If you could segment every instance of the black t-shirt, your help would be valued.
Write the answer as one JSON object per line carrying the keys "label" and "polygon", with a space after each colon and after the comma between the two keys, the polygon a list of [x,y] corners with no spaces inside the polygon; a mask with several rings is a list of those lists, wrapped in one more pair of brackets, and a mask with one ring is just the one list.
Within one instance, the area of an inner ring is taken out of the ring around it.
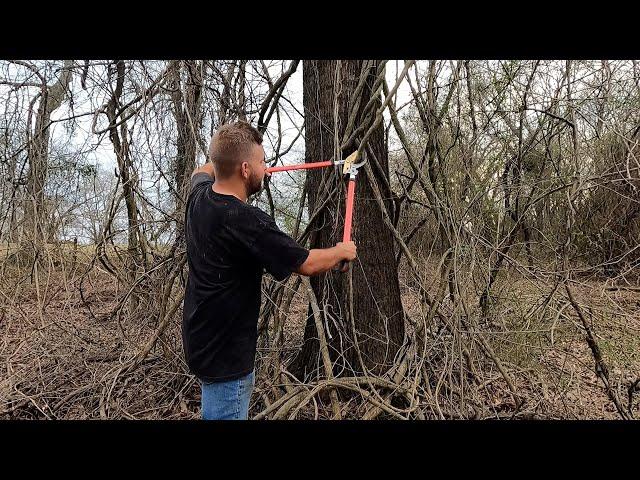
{"label": "black t-shirt", "polygon": [[209,382],[235,379],[250,373],[254,368],[257,337],[257,324],[261,301],[261,281],[264,268],[279,281],[284,280],[307,259],[309,252],[280,230],[272,218],[258,208],[249,205],[233,196],[216,193],[212,189],[213,179],[204,172],[192,177],[192,187],[186,207],[185,228],[189,273],[185,294],[182,332],[184,349],[187,363],[192,373],[202,380]]}

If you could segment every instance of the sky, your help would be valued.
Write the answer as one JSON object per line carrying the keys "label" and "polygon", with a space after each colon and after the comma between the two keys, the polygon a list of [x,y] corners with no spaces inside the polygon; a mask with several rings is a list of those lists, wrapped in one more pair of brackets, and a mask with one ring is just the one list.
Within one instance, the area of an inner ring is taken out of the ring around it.
{"label": "sky", "polygon": [[[108,170],[115,168],[117,164],[114,152],[108,137],[103,135],[99,141],[91,131],[92,115],[78,118],[78,128],[70,138],[62,122],[53,124],[51,137],[56,141],[66,140],[74,145],[74,149],[81,149],[87,152],[86,161]],[[299,111],[303,113],[302,90],[302,63],[289,80],[284,94]],[[282,127],[282,137],[281,141],[283,146],[289,145],[298,133],[298,129],[294,123],[301,124],[303,119],[288,105],[287,110],[292,114],[293,120],[286,115],[281,115]],[[301,135],[287,154],[282,157],[282,161],[287,164],[303,161],[304,155],[304,135]],[[387,64],[386,75],[390,90],[396,82],[396,76],[402,68],[404,62],[391,60]],[[273,155],[273,149],[271,144],[277,141],[273,133],[277,132],[275,115],[271,118],[269,132],[265,144],[265,150],[268,158]],[[76,89],[77,93],[75,113],[89,111],[94,107],[87,105],[87,94],[80,89]],[[402,105],[410,98],[409,86],[404,81],[397,93],[397,104]],[[72,115],[67,102],[52,114],[52,120],[62,119]],[[200,166],[205,162],[204,156],[200,150],[197,161]],[[385,110],[385,119],[389,115]]]}

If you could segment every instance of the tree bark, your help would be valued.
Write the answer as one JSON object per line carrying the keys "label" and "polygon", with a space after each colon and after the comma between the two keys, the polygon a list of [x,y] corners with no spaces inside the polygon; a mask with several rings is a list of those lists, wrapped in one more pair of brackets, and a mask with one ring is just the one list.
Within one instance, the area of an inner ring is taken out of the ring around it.
{"label": "tree bark", "polygon": [[59,108],[66,97],[71,77],[71,68],[72,64],[71,60],[66,60],[55,84],[51,86],[43,85],[40,95],[40,99],[36,116],[35,130],[28,147],[28,160],[29,168],[26,188],[25,223],[23,241],[23,246],[28,246],[31,240],[34,254],[46,240],[46,235],[47,230],[44,226],[47,216],[47,208],[44,189],[46,184],[49,152],[49,145],[51,118],[52,112]]}
{"label": "tree bark", "polygon": [[[362,168],[357,179],[352,238],[358,247],[358,257],[352,264],[349,273],[328,272],[311,278],[311,284],[318,300],[322,315],[335,375],[363,373],[363,366],[377,375],[391,365],[404,337],[404,316],[394,255],[393,237],[391,231],[386,227],[365,173]],[[371,98],[377,63],[369,71],[365,86],[358,94],[359,99],[353,98],[364,61],[303,61],[303,97],[306,130],[305,143],[305,162],[315,162],[332,158],[335,151],[342,158],[352,151],[342,153],[340,145],[345,133],[351,106],[355,104],[358,109],[354,129],[363,124],[363,110]],[[309,195],[309,209],[311,216],[316,209],[321,208],[320,214],[314,217],[310,248],[328,248],[342,240],[346,183],[336,169],[308,170],[306,188]],[[388,161],[384,138],[384,128],[381,122],[374,132],[363,155],[372,165],[375,178],[385,199],[390,199]],[[300,377],[314,376],[320,367],[318,335],[310,309],[305,330],[303,348],[291,366],[293,372]],[[373,113],[381,106],[379,95],[373,103]],[[392,210],[391,200],[385,200],[387,209]],[[327,203],[322,207],[326,194],[330,196]],[[368,117],[367,128],[372,120]]]}
{"label": "tree bark", "polygon": [[182,62],[185,75],[185,82],[182,86],[180,61],[174,61],[172,67],[172,73],[174,80],[174,90],[172,94],[173,104],[173,111],[177,127],[177,152],[173,167],[176,192],[176,222],[178,226],[177,236],[181,238],[184,227],[184,208],[188,194],[189,188],[190,175],[196,164],[198,141],[197,137],[201,124],[201,101],[202,79],[199,62],[189,60]]}
{"label": "tree bark", "polygon": [[[134,284],[138,271],[146,256],[143,250],[144,244],[142,240],[138,222],[138,210],[136,202],[134,187],[134,176],[132,176],[126,122],[122,120],[119,134],[118,129],[118,117],[126,112],[121,111],[122,106],[121,97],[124,89],[125,63],[121,60],[115,61],[116,84],[115,89],[106,107],[106,111],[109,121],[109,137],[115,151],[127,211],[128,227],[128,243],[126,263],[125,267],[129,284]],[[137,295],[133,292],[130,298],[130,308],[132,312],[137,308],[138,302]]]}

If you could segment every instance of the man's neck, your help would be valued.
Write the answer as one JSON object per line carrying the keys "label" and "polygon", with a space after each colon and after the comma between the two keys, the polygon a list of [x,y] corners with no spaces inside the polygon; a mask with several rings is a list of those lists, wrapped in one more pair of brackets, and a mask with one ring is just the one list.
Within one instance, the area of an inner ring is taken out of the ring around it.
{"label": "man's neck", "polygon": [[212,190],[217,193],[227,195],[232,195],[242,201],[246,203],[247,199],[246,191],[243,185],[239,185],[234,182],[228,182],[216,180],[212,186]]}

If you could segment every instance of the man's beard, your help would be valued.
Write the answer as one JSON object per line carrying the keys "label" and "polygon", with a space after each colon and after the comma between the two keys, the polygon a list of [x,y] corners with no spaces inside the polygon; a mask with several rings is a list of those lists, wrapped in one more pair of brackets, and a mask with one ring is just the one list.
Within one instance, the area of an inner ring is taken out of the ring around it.
{"label": "man's beard", "polygon": [[247,187],[247,197],[251,196],[261,191],[263,187],[263,180],[257,176],[251,175],[246,185]]}

